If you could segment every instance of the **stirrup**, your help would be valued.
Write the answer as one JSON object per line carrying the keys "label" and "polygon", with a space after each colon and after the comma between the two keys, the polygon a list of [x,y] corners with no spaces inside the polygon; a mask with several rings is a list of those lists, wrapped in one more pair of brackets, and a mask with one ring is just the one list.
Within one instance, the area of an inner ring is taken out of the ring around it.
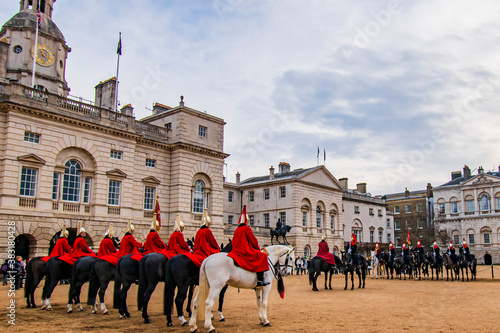
{"label": "stirrup", "polygon": [[257,281],[257,283],[256,287],[260,287],[269,285],[271,283],[264,281]]}

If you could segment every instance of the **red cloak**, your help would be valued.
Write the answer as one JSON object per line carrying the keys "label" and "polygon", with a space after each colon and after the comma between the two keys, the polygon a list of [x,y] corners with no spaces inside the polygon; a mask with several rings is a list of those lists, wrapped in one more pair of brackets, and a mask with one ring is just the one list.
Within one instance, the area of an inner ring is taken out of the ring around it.
{"label": "red cloak", "polygon": [[144,244],[144,250],[143,254],[137,253],[130,257],[137,261],[141,261],[142,257],[150,253],[158,253],[165,254],[166,245],[165,244],[161,239],[158,233],[157,232],[152,230],[149,233]]}
{"label": "red cloak", "polygon": [[163,254],[165,254],[167,257],[169,259],[176,255],[180,254],[184,254],[191,253],[191,250],[188,245],[184,239],[182,232],[178,231],[174,231],[170,237],[170,238],[167,245],[166,250]]}
{"label": "red cloak", "polygon": [[227,256],[231,258],[243,269],[253,272],[259,272],[269,270],[269,266],[267,256],[265,253],[261,252],[258,242],[251,229],[248,225],[240,224],[235,231],[232,242],[233,249]]}
{"label": "red cloak", "polygon": [[64,255],[59,257],[60,260],[64,261],[69,264],[72,265],[79,259],[82,257],[87,256],[91,256],[96,257],[96,254],[88,247],[84,238],[80,236],[78,236],[75,240],[73,247],[72,254],[70,255]]}
{"label": "red cloak", "polygon": [[142,244],[136,241],[133,235],[129,233],[125,233],[127,234],[122,238],[121,244],[120,242],[119,257],[121,257],[130,254],[136,253],[140,253],[139,252],[138,248],[142,247]]}
{"label": "red cloak", "polygon": [[326,241],[322,240],[318,245],[319,247],[318,252],[316,256],[319,257],[323,258],[327,263],[331,265],[335,265],[335,260],[333,254],[329,252],[329,247]]}
{"label": "red cloak", "polygon": [[58,257],[66,254],[71,255],[72,250],[66,238],[62,237],[57,240],[57,241],[52,251],[49,256],[46,256],[40,259],[44,261],[45,262],[47,262],[50,258],[54,257]]}
{"label": "red cloak", "polygon": [[98,252],[97,257],[100,258],[106,255],[116,255],[118,254],[117,250],[114,245],[112,240],[108,237],[106,237],[101,241]]}
{"label": "red cloak", "polygon": [[198,231],[195,237],[193,253],[183,253],[187,256],[192,260],[194,264],[200,267],[204,259],[212,254],[220,252],[218,244],[209,228],[203,225]]}

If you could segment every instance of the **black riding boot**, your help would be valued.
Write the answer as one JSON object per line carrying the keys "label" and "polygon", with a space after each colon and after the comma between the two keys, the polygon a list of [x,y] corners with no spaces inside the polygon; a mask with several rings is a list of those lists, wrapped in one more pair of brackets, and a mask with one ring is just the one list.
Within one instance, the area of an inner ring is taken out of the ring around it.
{"label": "black riding boot", "polygon": [[258,287],[265,286],[270,284],[269,282],[265,282],[264,279],[264,271],[263,271],[255,273],[257,274],[257,283],[256,287]]}

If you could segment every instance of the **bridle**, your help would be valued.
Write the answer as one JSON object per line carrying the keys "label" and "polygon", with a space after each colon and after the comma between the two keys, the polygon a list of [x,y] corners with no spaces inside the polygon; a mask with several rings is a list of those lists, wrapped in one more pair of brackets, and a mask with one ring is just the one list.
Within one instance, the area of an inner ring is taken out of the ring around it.
{"label": "bridle", "polygon": [[[277,261],[274,265],[268,257],[268,259],[269,265],[274,276],[277,280],[282,274],[283,276],[282,271],[286,272],[287,268],[289,268],[293,269],[293,263],[291,259],[290,261],[290,257],[291,253],[296,249],[292,248],[287,251],[279,256]],[[280,258],[286,255],[285,261],[283,265],[280,264]]]}

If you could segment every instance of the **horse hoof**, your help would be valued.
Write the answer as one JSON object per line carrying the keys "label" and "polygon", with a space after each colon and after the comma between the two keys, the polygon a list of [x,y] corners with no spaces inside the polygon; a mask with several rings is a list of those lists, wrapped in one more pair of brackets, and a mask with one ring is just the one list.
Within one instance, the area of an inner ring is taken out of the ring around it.
{"label": "horse hoof", "polygon": [[47,307],[47,305],[45,304],[41,306],[40,310],[45,310]]}
{"label": "horse hoof", "polygon": [[173,326],[173,322],[169,321],[171,322],[167,322],[167,326],[169,327]]}
{"label": "horse hoof", "polygon": [[68,310],[67,313],[70,314],[68,313],[73,313],[73,310]]}
{"label": "horse hoof", "polygon": [[216,331],[217,330],[213,329],[208,332],[209,333],[216,333]]}
{"label": "horse hoof", "polygon": [[31,308],[31,304],[27,304],[27,308]]}
{"label": "horse hoof", "polygon": [[320,291],[316,288],[311,289],[314,291]]}
{"label": "horse hoof", "polygon": [[106,311],[103,311],[103,315],[109,315],[109,311],[108,310],[104,310]]}
{"label": "horse hoof", "polygon": [[144,324],[150,324],[151,322],[150,318],[149,317],[144,319]]}
{"label": "horse hoof", "polygon": [[265,324],[262,325],[265,327],[271,327],[272,326],[269,322]]}
{"label": "horse hoof", "polygon": [[218,321],[220,322],[225,322],[226,320],[227,319],[223,318]]}
{"label": "horse hoof", "polygon": [[53,310],[52,305],[51,307],[50,305],[46,307],[47,312],[48,311],[52,311]]}

